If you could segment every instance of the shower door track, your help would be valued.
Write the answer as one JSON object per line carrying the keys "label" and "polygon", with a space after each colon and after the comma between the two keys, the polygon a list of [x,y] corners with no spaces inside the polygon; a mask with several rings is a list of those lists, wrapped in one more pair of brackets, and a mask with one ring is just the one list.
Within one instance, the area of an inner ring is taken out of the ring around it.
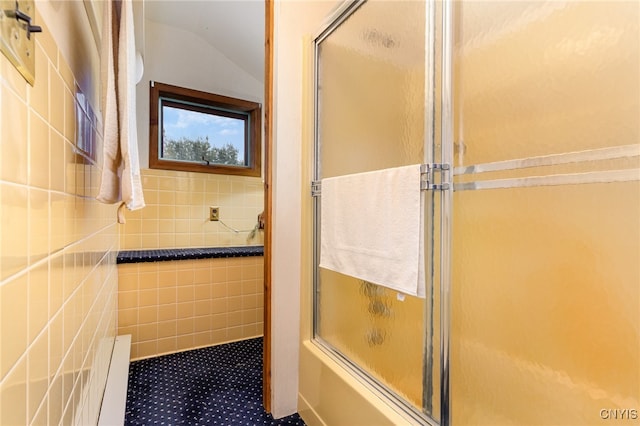
{"label": "shower door track", "polygon": [[440,426],[440,423],[424,413],[421,413],[415,410],[408,410],[407,405],[403,397],[389,388],[384,384],[370,375],[367,371],[357,364],[352,361],[345,355],[335,348],[328,342],[317,335],[312,341],[317,348],[340,365],[347,366],[355,378],[370,389],[381,398],[386,400],[395,410],[404,414],[410,417],[417,422],[431,426]]}

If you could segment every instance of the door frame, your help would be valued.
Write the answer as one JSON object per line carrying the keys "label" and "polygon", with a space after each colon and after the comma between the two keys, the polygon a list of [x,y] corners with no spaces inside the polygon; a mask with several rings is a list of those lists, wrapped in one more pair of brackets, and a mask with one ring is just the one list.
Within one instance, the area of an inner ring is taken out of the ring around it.
{"label": "door frame", "polygon": [[271,284],[272,232],[272,164],[271,158],[273,143],[273,68],[274,0],[265,0],[265,42],[264,97],[264,197],[264,216],[265,220],[264,239],[264,265],[263,272],[264,276],[263,331],[263,405],[267,413],[271,413]]}

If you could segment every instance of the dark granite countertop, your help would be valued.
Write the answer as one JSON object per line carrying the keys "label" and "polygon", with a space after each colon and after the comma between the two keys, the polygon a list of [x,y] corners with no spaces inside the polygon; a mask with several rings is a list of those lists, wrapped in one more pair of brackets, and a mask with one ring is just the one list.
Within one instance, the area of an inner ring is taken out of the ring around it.
{"label": "dark granite countertop", "polygon": [[263,256],[263,246],[240,246],[236,247],[191,248],[177,249],[130,250],[120,251],[117,257],[117,264],[180,260],[195,259],[218,258],[244,257],[257,256]]}

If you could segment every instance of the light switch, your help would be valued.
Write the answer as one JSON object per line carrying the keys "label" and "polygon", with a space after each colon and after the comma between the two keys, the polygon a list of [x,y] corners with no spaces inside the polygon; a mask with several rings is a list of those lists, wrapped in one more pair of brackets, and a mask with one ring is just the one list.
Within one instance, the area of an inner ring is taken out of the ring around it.
{"label": "light switch", "polygon": [[41,28],[32,24],[35,16],[35,4],[33,0],[0,0],[0,49],[3,53],[32,86],[35,81],[35,45],[33,33],[41,32]]}

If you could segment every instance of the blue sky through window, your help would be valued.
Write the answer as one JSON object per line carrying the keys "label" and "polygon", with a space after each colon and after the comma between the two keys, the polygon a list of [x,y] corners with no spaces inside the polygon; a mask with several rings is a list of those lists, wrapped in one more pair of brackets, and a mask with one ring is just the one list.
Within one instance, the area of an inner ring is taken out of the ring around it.
{"label": "blue sky through window", "polygon": [[167,106],[163,106],[163,129],[167,138],[174,139],[179,139],[183,137],[196,140],[199,137],[205,138],[208,136],[209,143],[214,147],[221,147],[230,142],[238,151],[238,158],[241,162],[245,158],[244,145],[244,120],[203,113],[177,108]]}

